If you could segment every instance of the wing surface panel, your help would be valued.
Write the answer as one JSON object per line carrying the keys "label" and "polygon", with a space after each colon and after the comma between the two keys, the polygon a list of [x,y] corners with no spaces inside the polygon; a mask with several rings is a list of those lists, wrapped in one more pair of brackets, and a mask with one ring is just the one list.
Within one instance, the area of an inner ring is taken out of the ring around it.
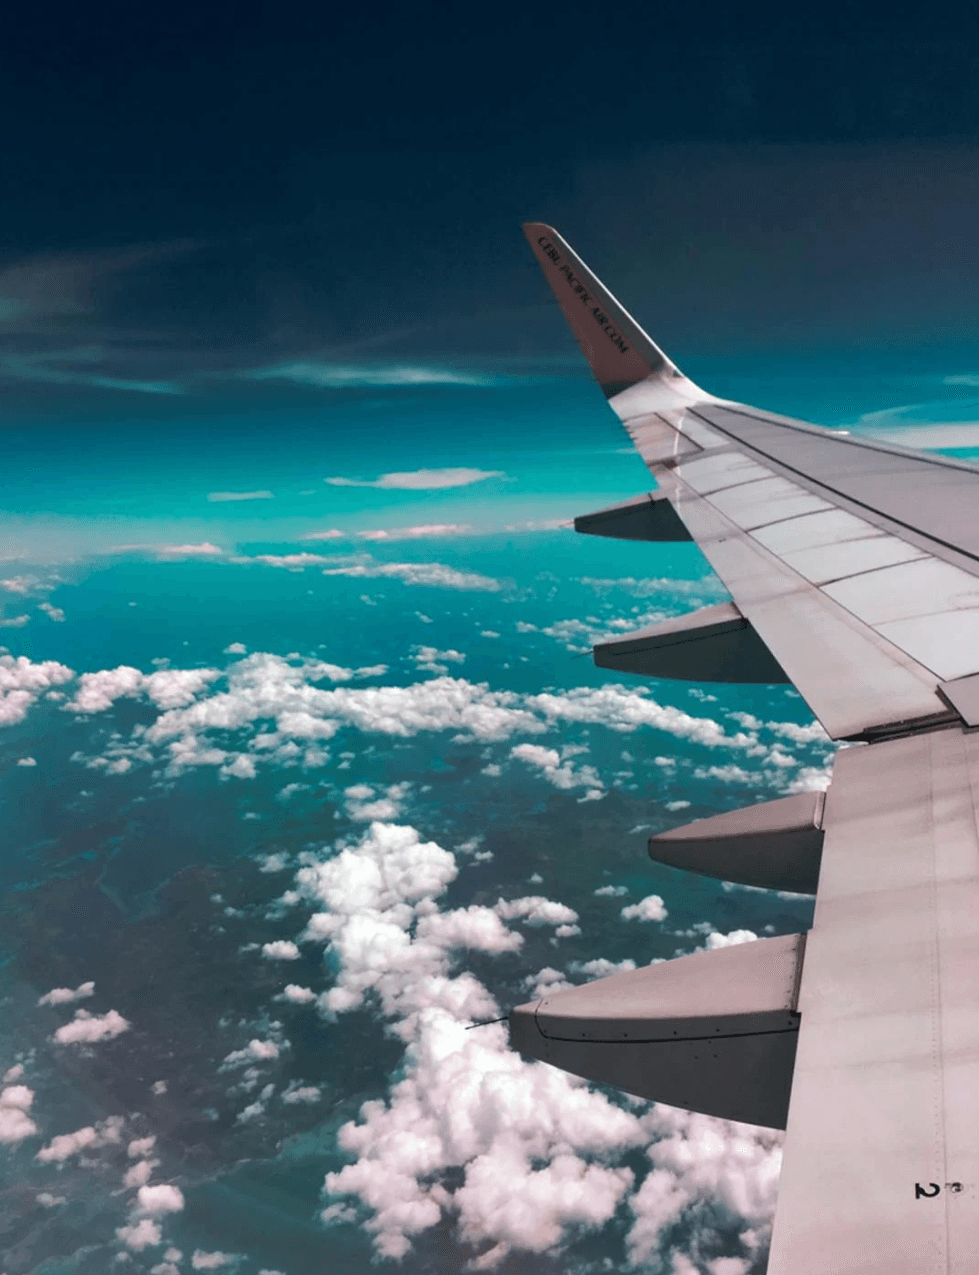
{"label": "wing surface panel", "polygon": [[818,486],[827,499],[847,502],[891,521],[895,526],[918,532],[934,541],[935,549],[946,547],[967,556],[979,571],[979,521],[975,516],[979,474],[975,466],[945,457],[925,454],[782,419],[756,409],[716,403],[697,404],[692,410],[736,446],[747,448],[758,461],[783,466],[801,483]]}
{"label": "wing surface panel", "polygon": [[712,501],[685,487],[677,471],[665,469],[659,479],[689,531],[745,615],[832,738],[854,738],[882,729],[891,723],[928,719],[949,712],[936,691],[938,676],[827,595],[716,508]]}
{"label": "wing surface panel", "polygon": [[801,1021],[769,1275],[853,1275],[863,1273],[964,1275],[975,1270],[979,1244],[979,846],[975,814],[979,785],[979,736],[952,728],[838,753],[824,816],[825,833],[814,923],[808,937],[799,1005]]}

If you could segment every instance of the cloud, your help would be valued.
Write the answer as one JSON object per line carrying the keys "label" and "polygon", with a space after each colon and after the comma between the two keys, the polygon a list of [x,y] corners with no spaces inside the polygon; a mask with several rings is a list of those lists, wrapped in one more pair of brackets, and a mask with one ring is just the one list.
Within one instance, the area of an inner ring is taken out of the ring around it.
{"label": "cloud", "polygon": [[95,985],[93,981],[81,983],[76,989],[62,988],[54,988],[40,997],[37,1005],[54,1005],[70,1003],[77,1000],[90,997],[94,994]]}
{"label": "cloud", "polygon": [[208,502],[230,502],[274,499],[274,493],[266,489],[246,492],[216,491],[207,493]]}
{"label": "cloud", "polygon": [[416,526],[359,531],[355,533],[357,539],[375,542],[391,542],[458,535],[471,532],[472,527],[462,524],[424,524]]}
{"label": "cloud", "polygon": [[[441,912],[432,904],[457,874],[454,856],[408,827],[374,824],[359,844],[297,872],[299,892],[324,909],[311,917],[306,938],[326,940],[339,967],[335,986],[321,998],[323,1011],[335,1015],[357,1007],[371,991],[409,1048],[404,1077],[394,1086],[388,1103],[367,1103],[360,1123],[350,1122],[340,1130],[340,1145],[358,1159],[325,1180],[332,1195],[358,1195],[374,1213],[370,1223],[379,1255],[397,1258],[409,1251],[412,1236],[438,1223],[444,1208],[457,1214],[463,1239],[478,1245],[492,1243],[502,1254],[512,1246],[542,1251],[560,1241],[566,1227],[601,1223],[609,1219],[632,1181],[631,1170],[587,1162],[579,1156],[642,1140],[640,1122],[564,1073],[524,1061],[507,1049],[503,1029],[489,1027],[476,1034],[465,1031],[468,1019],[495,1016],[497,1005],[471,974],[449,975],[451,951],[464,947],[494,953],[513,952],[521,939],[502,924],[503,915],[547,924],[576,919],[572,909],[540,897],[502,901],[493,909],[477,906]],[[454,1166],[464,1167],[464,1182],[450,1196],[443,1175]],[[444,1121],[444,1093],[456,1094],[453,1121]]]}
{"label": "cloud", "polygon": [[[666,577],[654,578],[637,578],[633,577],[605,578],[582,577],[579,582],[601,594],[617,591],[622,591],[636,598],[659,597],[671,603],[681,597],[688,601],[700,602],[705,605],[707,600],[715,600],[728,596],[721,581],[713,574],[698,579],[686,580]],[[640,627],[637,621],[629,620],[630,627]]]}
{"label": "cloud", "polygon": [[39,609],[43,612],[54,622],[65,622],[65,613],[63,609],[57,607],[46,601],[39,603]]}
{"label": "cloud", "polygon": [[361,822],[369,822],[377,820],[385,821],[393,819],[399,815],[404,801],[411,787],[409,781],[404,783],[386,786],[383,797],[378,797],[374,788],[365,784],[350,786],[344,791],[346,813],[350,819]]}
{"label": "cloud", "polygon": [[124,1122],[122,1116],[113,1116],[94,1126],[87,1126],[70,1133],[55,1136],[48,1145],[39,1150],[35,1158],[42,1163],[62,1163],[71,1157],[84,1151],[101,1148],[108,1145],[118,1145],[122,1138],[121,1130]]}
{"label": "cloud", "polygon": [[414,648],[411,657],[415,662],[419,669],[445,675],[448,671],[447,663],[463,664],[467,656],[462,652],[452,649],[441,651],[434,647],[422,645]]}
{"label": "cloud", "polygon": [[191,1263],[194,1270],[214,1270],[231,1264],[240,1260],[239,1256],[218,1251],[206,1252],[198,1249],[192,1254]]}
{"label": "cloud", "polygon": [[197,544],[141,543],[114,545],[107,548],[104,552],[108,554],[132,553],[137,554],[148,553],[162,561],[175,561],[185,559],[200,559],[221,557],[225,554],[222,548],[209,542],[202,542]]}
{"label": "cloud", "polygon": [[[325,1177],[325,1191],[336,1200],[321,1212],[325,1223],[357,1220],[350,1198],[365,1207],[378,1256],[399,1259],[408,1253],[416,1236],[451,1218],[459,1239],[478,1250],[472,1269],[493,1269],[511,1252],[555,1253],[578,1232],[607,1223],[624,1206],[633,1223],[625,1241],[637,1261],[685,1269],[677,1225],[685,1217],[707,1252],[738,1250],[744,1271],[764,1252],[778,1172],[778,1135],[634,1101],[626,1109],[567,1073],[520,1057],[508,1048],[505,1028],[495,1024],[468,1031],[471,1022],[498,1017],[499,1008],[487,989],[468,971],[455,972],[461,953],[471,949],[511,961],[524,942],[508,921],[562,927],[578,920],[572,908],[538,895],[441,910],[438,903],[458,874],[455,856],[408,826],[373,823],[356,844],[341,842],[300,866],[289,902],[313,908],[302,941],[326,943],[334,984],[316,999],[320,1012],[330,1019],[368,1003],[376,1007],[407,1049],[386,1099],[369,1101],[338,1133],[350,1163]],[[568,967],[578,975],[600,978],[635,964],[600,959]],[[319,1095],[297,1081],[281,1094],[283,1102],[315,1101]],[[648,1172],[636,1191],[635,1152],[651,1142]],[[535,977],[543,988],[565,985],[561,971],[548,969]],[[354,785],[354,799],[367,799],[369,785]],[[726,1213],[713,1213],[714,1197],[722,1199]],[[453,1095],[450,1121],[445,1118],[447,1092]],[[313,994],[298,989],[305,1004]]]}
{"label": "cloud", "polygon": [[[106,712],[120,696],[143,696],[163,711],[147,725],[136,725],[128,738],[112,736],[96,758],[76,753],[73,759],[93,768],[121,774],[136,764],[162,764],[170,777],[197,765],[219,768],[221,778],[252,779],[261,767],[320,767],[327,758],[322,745],[344,728],[408,739],[424,732],[451,731],[457,740],[500,741],[561,731],[569,724],[596,725],[621,733],[653,729],[726,754],[724,765],[700,766],[692,774],[701,779],[766,785],[783,792],[825,787],[828,771],[818,765],[799,766],[780,743],[762,742],[758,731],[801,732],[800,747],[813,747],[821,764],[832,746],[810,727],[776,722],[731,732],[719,721],[656,702],[647,688],[608,685],[526,695],[442,674],[407,686],[341,685],[385,674],[385,665],[351,668],[313,659],[296,660],[261,652],[232,661],[225,669],[161,669],[149,675],[128,666],[81,675],[76,695],[65,707],[85,713]],[[598,798],[605,792],[596,769],[570,761],[574,751],[520,742],[513,754],[559,788],[584,790],[584,800]],[[56,675],[26,661],[13,671],[0,662],[0,680],[34,685]],[[464,652],[419,646],[412,658],[434,666],[440,660],[459,661]],[[13,692],[7,708],[8,721],[22,718],[35,692]],[[359,817],[390,819],[398,812],[387,807]],[[751,771],[738,763],[744,758],[760,758],[762,770]],[[404,797],[389,791],[372,799],[397,803]],[[676,759],[655,757],[656,763],[674,768]],[[60,678],[72,672],[54,664]],[[317,683],[342,683],[327,689]]]}
{"label": "cloud", "polygon": [[14,1085],[0,1089],[0,1144],[14,1145],[37,1133],[37,1127],[27,1114],[34,1102],[34,1091],[23,1085]]}
{"label": "cloud", "polygon": [[307,533],[299,538],[303,541],[323,541],[343,539],[348,538],[348,533],[337,529],[328,529],[320,531]]}
{"label": "cloud", "polygon": [[316,1000],[316,994],[311,989],[294,984],[287,984],[283,990],[275,999],[294,1004],[310,1004]]}
{"label": "cloud", "polygon": [[145,1215],[157,1216],[183,1210],[185,1205],[184,1195],[178,1187],[167,1184],[141,1186],[137,1194],[136,1204],[139,1211]]}
{"label": "cloud", "polygon": [[243,655],[247,653],[247,646],[244,644],[239,642],[235,642],[230,644],[223,650],[222,654],[239,654]]}
{"label": "cloud", "polygon": [[19,576],[0,580],[0,588],[8,592],[24,595],[28,594],[31,590],[36,582],[31,578],[23,576]]}
{"label": "cloud", "polygon": [[156,1142],[156,1136],[152,1135],[139,1139],[135,1139],[130,1141],[127,1148],[127,1155],[133,1159],[146,1156],[154,1149]]}
{"label": "cloud", "polygon": [[123,1179],[123,1188],[127,1190],[145,1185],[151,1176],[153,1169],[159,1165],[159,1160],[144,1159],[136,1162],[125,1173]]}
{"label": "cloud", "polygon": [[513,524],[505,525],[504,530],[510,532],[531,532],[573,529],[573,519],[567,518],[553,518],[549,519],[526,520]]}
{"label": "cloud", "polygon": [[15,724],[23,720],[29,707],[35,702],[40,692],[65,683],[74,677],[73,670],[55,661],[44,661],[36,664],[24,656],[14,657],[0,653],[0,726]]}
{"label": "cloud", "polygon": [[596,796],[604,792],[603,784],[595,768],[589,765],[583,765],[576,770],[571,762],[562,763],[561,754],[556,750],[528,743],[515,746],[511,751],[510,755],[536,768],[547,782],[558,789],[567,791],[576,787],[585,787],[595,792]]}
{"label": "cloud", "polygon": [[323,575],[359,578],[388,578],[401,580],[404,584],[477,591],[498,592],[503,587],[499,581],[472,571],[463,571],[438,563],[381,563],[366,554],[344,561],[340,565],[325,569]]}
{"label": "cloud", "polygon": [[424,469],[413,471],[384,473],[377,480],[358,480],[341,477],[330,477],[323,481],[335,486],[362,487],[371,487],[383,489],[414,490],[444,489],[470,485],[493,478],[507,478],[504,471],[484,471],[479,469],[458,467],[460,468]]}
{"label": "cloud", "polygon": [[222,556],[224,552],[222,548],[209,542],[202,542],[194,544],[160,544],[152,547],[159,558],[170,560],[186,558],[205,558]]}
{"label": "cloud", "polygon": [[464,386],[489,386],[497,383],[498,377],[413,365],[335,365],[312,360],[298,360],[242,374],[252,380],[287,380],[297,384],[318,388],[347,388],[444,384]]}
{"label": "cloud", "polygon": [[621,909],[620,915],[623,920],[629,920],[636,919],[642,922],[658,922],[664,920],[668,914],[662,898],[657,895],[649,895],[636,904],[627,906]]}
{"label": "cloud", "polygon": [[30,620],[30,614],[21,614],[11,618],[0,619],[0,628],[23,628]]}
{"label": "cloud", "polygon": [[158,707],[164,710],[187,706],[212,682],[222,675],[218,669],[161,669],[148,675],[133,667],[121,665],[114,669],[81,674],[76,697],[64,706],[68,710],[85,713],[105,712],[117,698],[145,695]]}
{"label": "cloud", "polygon": [[304,1086],[292,1083],[281,1094],[282,1101],[288,1105],[295,1105],[300,1104],[311,1105],[321,1100],[322,1096],[321,1089],[316,1086]]}
{"label": "cloud", "polygon": [[300,952],[296,944],[288,940],[277,940],[265,943],[262,947],[262,953],[263,957],[270,960],[291,961],[299,959]]}
{"label": "cloud", "polygon": [[151,394],[178,395],[184,392],[181,386],[171,381],[147,381],[130,379],[81,370],[85,366],[103,362],[106,353],[98,346],[88,346],[41,353],[27,354],[8,353],[0,357],[0,374],[16,379],[54,384],[114,389]]}
{"label": "cloud", "polygon": [[734,945],[738,945],[748,942],[757,941],[758,935],[753,932],[745,929],[741,929],[725,934],[713,931],[706,935],[705,950],[713,950]]}
{"label": "cloud", "polygon": [[37,764],[36,759],[30,756],[26,756],[18,759],[16,764],[20,767],[36,767]]}
{"label": "cloud", "polygon": [[[635,1220],[626,1240],[632,1266],[641,1266],[660,1253],[663,1236],[689,1208],[708,1201],[744,1221],[739,1238],[749,1258],[738,1267],[729,1266],[730,1274],[755,1268],[754,1259],[763,1255],[769,1239],[771,1217],[774,1211],[781,1163],[781,1135],[776,1133],[655,1105],[646,1120],[654,1140],[646,1153],[652,1169],[628,1204]],[[678,1271],[698,1269],[692,1262]]]}
{"label": "cloud", "polygon": [[269,1039],[265,1040],[254,1038],[242,1049],[232,1051],[223,1060],[220,1070],[227,1070],[248,1063],[273,1061],[279,1057],[281,1046],[277,1041]]}
{"label": "cloud", "polygon": [[503,919],[521,919],[530,925],[553,925],[559,927],[574,925],[578,919],[577,913],[569,907],[541,896],[527,896],[510,900],[499,900],[495,908],[496,913]]}
{"label": "cloud", "polygon": [[296,553],[298,554],[276,555],[270,554],[236,557],[233,561],[240,564],[259,563],[268,566],[276,567],[294,571],[300,571],[309,566],[321,565],[336,560],[330,557],[309,553]]}
{"label": "cloud", "polygon": [[136,1222],[116,1229],[116,1237],[129,1248],[135,1251],[141,1251],[148,1247],[158,1246],[163,1241],[160,1226],[147,1217]]}
{"label": "cloud", "polygon": [[102,1015],[93,1015],[81,1009],[76,1011],[74,1019],[56,1030],[53,1039],[60,1044],[92,1043],[112,1039],[129,1030],[131,1024],[113,1009]]}

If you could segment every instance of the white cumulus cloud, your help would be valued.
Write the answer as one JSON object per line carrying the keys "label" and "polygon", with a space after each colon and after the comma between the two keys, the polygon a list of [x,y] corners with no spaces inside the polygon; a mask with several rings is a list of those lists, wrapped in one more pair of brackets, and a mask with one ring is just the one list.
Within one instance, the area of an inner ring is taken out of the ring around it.
{"label": "white cumulus cloud", "polygon": [[656,922],[664,920],[668,914],[662,898],[657,895],[651,895],[644,898],[636,904],[627,906],[621,909],[620,915],[623,920],[629,920],[636,919],[642,922]]}
{"label": "white cumulus cloud", "polygon": [[584,787],[594,791],[597,796],[604,788],[596,769],[588,764],[576,768],[572,762],[566,760],[562,765],[562,757],[557,750],[527,743],[515,746],[511,751],[511,756],[526,763],[537,769],[546,781],[561,790],[569,790],[576,787]]}
{"label": "white cumulus cloud", "polygon": [[94,1126],[86,1126],[67,1134],[56,1135],[50,1142],[38,1152],[35,1158],[42,1163],[61,1163],[73,1156],[85,1151],[121,1143],[123,1120],[122,1116],[113,1116]]}
{"label": "white cumulus cloud", "polygon": [[52,1005],[63,1004],[90,997],[94,994],[95,986],[94,981],[90,981],[80,984],[76,989],[64,988],[54,988],[40,997],[37,1003],[41,1005],[47,1004]]}
{"label": "white cumulus cloud", "polygon": [[299,959],[300,951],[294,942],[287,940],[276,940],[262,945],[262,953],[263,957],[270,960],[287,961],[293,961]]}
{"label": "white cumulus cloud", "polygon": [[33,662],[25,656],[14,657],[8,654],[0,654],[0,726],[15,724],[23,720],[29,707],[34,703],[40,693],[65,683],[74,677],[74,671],[56,661]]}
{"label": "white cumulus cloud", "polygon": [[296,984],[287,984],[283,990],[275,999],[295,1004],[310,1004],[316,1000],[316,993],[310,989]]}
{"label": "white cumulus cloud", "polygon": [[411,657],[419,669],[445,675],[448,671],[448,663],[461,664],[466,660],[466,654],[452,648],[441,651],[433,646],[420,645],[414,648]]}
{"label": "white cumulus cloud", "polygon": [[148,1247],[158,1246],[162,1241],[162,1234],[160,1226],[149,1218],[143,1218],[138,1221],[116,1229],[116,1237],[129,1248],[134,1251],[141,1251]]}
{"label": "white cumulus cloud", "polygon": [[179,1188],[170,1184],[143,1185],[138,1189],[136,1204],[140,1212],[147,1215],[156,1216],[183,1210],[185,1203],[183,1194]]}
{"label": "white cumulus cloud", "polygon": [[37,1133],[37,1127],[27,1114],[33,1104],[34,1092],[29,1087],[22,1085],[11,1085],[0,1090],[0,1144],[14,1145]]}
{"label": "white cumulus cloud", "polygon": [[112,1009],[101,1015],[93,1015],[79,1008],[75,1013],[74,1019],[56,1030],[53,1037],[57,1043],[66,1044],[92,1043],[115,1038],[130,1028],[130,1023],[121,1016],[116,1010]]}

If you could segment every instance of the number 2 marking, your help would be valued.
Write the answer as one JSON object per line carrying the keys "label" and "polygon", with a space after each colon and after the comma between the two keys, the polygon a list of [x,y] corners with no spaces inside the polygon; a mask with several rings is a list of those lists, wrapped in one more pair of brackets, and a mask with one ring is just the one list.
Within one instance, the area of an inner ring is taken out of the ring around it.
{"label": "number 2 marking", "polygon": [[[932,1182],[924,1186],[919,1183],[915,1183],[915,1199],[928,1198],[935,1198],[941,1192],[941,1188],[940,1184]],[[945,1184],[946,1189],[953,1193],[961,1192],[962,1188],[961,1182],[951,1182]]]}

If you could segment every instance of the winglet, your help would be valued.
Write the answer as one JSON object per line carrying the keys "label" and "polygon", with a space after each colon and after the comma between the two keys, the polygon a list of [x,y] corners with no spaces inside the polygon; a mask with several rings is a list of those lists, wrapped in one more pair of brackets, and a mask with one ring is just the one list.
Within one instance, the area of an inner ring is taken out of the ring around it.
{"label": "winglet", "polygon": [[637,383],[653,378],[683,376],[672,362],[604,286],[555,229],[543,223],[526,222],[522,229],[555,296],[606,397],[610,398]]}

